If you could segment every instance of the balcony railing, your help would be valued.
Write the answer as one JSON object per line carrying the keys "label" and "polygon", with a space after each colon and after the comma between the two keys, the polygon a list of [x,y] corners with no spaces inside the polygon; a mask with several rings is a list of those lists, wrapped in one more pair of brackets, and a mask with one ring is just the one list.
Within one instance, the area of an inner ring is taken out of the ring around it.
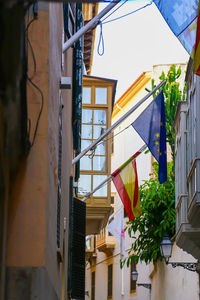
{"label": "balcony railing", "polygon": [[113,254],[113,251],[115,247],[116,241],[115,237],[110,235],[109,235],[108,231],[105,228],[101,230],[99,235],[97,235],[96,244],[97,249],[101,252],[103,252],[109,256]]}

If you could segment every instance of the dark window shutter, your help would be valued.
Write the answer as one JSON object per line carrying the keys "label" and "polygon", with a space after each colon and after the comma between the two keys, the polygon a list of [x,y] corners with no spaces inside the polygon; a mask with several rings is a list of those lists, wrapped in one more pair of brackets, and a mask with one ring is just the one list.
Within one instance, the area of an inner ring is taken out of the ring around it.
{"label": "dark window shutter", "polygon": [[[76,156],[80,153],[81,149],[81,130],[82,108],[82,79],[83,71],[82,73],[83,59],[83,37],[76,42],[75,47],[73,51],[73,84],[72,97],[73,101],[72,106],[72,117],[73,139],[73,147],[76,152]],[[83,21],[82,6],[81,4],[77,4],[76,7],[76,31],[78,31],[83,25]],[[78,181],[80,174],[80,161],[76,164],[75,175],[75,181]]]}
{"label": "dark window shutter", "polygon": [[85,299],[85,244],[86,212],[86,204],[78,199],[73,197],[73,189],[72,185],[73,183],[73,179],[71,176],[70,181],[70,186],[71,186],[70,190],[71,196],[69,214],[69,259],[68,264],[69,262],[68,273],[68,291],[72,299],[76,299],[81,300]]}
{"label": "dark window shutter", "polygon": [[95,271],[93,271],[91,275],[91,300],[95,300]]}
{"label": "dark window shutter", "polygon": [[[75,150],[79,153],[81,150],[81,129],[82,107],[82,80],[83,50],[83,38],[81,38],[76,42],[75,47],[73,53],[73,86],[72,97],[73,101],[72,106],[72,114],[73,136],[73,144],[74,150]],[[82,6],[81,4],[77,4],[76,9],[76,31],[78,31],[83,25],[83,21]]]}
{"label": "dark window shutter", "polygon": [[111,264],[112,265],[108,265],[108,296],[107,294],[108,298],[111,298],[112,296],[112,278],[113,274],[112,276],[113,272],[113,265]]}
{"label": "dark window shutter", "polygon": [[63,11],[64,27],[65,33],[69,39],[74,33],[75,31],[75,22],[76,4],[74,3],[63,3]]}

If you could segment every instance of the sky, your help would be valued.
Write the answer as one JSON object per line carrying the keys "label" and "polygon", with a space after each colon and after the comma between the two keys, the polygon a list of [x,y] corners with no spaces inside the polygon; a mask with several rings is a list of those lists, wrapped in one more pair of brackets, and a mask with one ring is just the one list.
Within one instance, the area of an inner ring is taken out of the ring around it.
{"label": "sky", "polygon": [[[96,76],[115,79],[118,80],[116,95],[116,101],[128,88],[143,72],[152,70],[152,66],[162,64],[184,63],[188,61],[189,56],[179,41],[171,31],[155,5],[152,3],[151,5],[139,11],[124,18],[102,25],[104,44],[104,54],[100,57],[97,52],[97,47],[99,40],[100,26],[97,27],[96,34],[92,70],[91,75]],[[127,2],[115,13],[105,21],[115,18],[132,11],[147,4],[149,1],[138,0],[136,1],[132,0]],[[109,3],[99,3],[99,10],[101,10]]]}

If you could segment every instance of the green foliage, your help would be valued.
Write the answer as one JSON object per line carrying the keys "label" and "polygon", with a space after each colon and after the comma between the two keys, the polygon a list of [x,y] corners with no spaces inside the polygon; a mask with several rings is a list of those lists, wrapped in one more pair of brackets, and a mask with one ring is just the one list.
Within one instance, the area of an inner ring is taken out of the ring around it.
{"label": "green foliage", "polygon": [[158,180],[158,164],[157,161],[154,165],[154,175],[155,177],[145,181],[143,185],[139,187],[142,211],[141,215],[133,221],[128,223],[126,228],[130,237],[134,239],[127,260],[127,266],[132,259],[137,263],[139,259],[146,262],[161,260],[160,247],[161,240],[166,232],[169,236],[174,236],[175,220],[175,212],[174,208],[175,196],[174,177],[173,168],[173,162],[168,163],[168,179],[164,184],[160,184]]}
{"label": "green foliage", "polygon": [[[122,267],[126,261],[128,266],[133,259],[137,264],[138,260],[148,263],[152,261],[155,262],[162,259],[160,251],[160,244],[163,236],[166,232],[171,238],[174,234],[175,230],[175,189],[174,166],[174,147],[175,143],[174,124],[173,126],[178,101],[185,101],[186,88],[185,86],[183,93],[180,89],[178,80],[181,74],[181,70],[180,66],[176,71],[176,65],[171,65],[166,77],[163,71],[160,78],[161,82],[165,78],[167,81],[163,89],[165,100],[166,128],[167,141],[170,145],[172,156],[172,161],[168,163],[168,178],[166,182],[162,184],[159,183],[158,178],[158,162],[154,163],[154,173],[151,179],[144,181],[144,184],[140,186],[139,192],[141,201],[142,213],[140,216],[133,221],[128,223],[126,228],[130,237],[134,240],[130,249],[128,258],[121,262]],[[155,86],[155,81],[152,79],[152,90]],[[159,91],[153,96],[154,96],[161,91]]]}

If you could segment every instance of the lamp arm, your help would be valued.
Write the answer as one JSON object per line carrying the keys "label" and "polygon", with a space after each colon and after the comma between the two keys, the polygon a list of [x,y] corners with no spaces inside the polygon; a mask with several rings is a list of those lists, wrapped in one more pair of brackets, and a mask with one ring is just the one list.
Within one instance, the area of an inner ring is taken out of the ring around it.
{"label": "lamp arm", "polygon": [[139,283],[137,283],[137,286],[142,286],[146,288],[151,290],[151,284]]}
{"label": "lamp arm", "polygon": [[180,262],[171,262],[167,261],[166,264],[171,264],[173,268],[175,268],[179,266],[183,267],[183,268],[193,272],[196,272],[197,270],[198,263],[194,263],[184,262],[186,263]]}

